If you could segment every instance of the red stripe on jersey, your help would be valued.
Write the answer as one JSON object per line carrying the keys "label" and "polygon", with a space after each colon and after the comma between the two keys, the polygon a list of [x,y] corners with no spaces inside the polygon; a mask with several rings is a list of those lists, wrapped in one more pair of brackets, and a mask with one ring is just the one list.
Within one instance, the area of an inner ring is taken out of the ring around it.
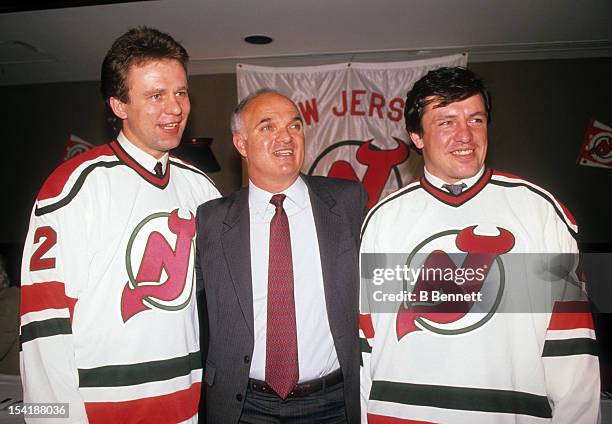
{"label": "red stripe on jersey", "polygon": [[70,319],[72,320],[74,309],[77,299],[66,296],[64,284],[56,281],[50,282],[41,282],[30,285],[23,285],[21,288],[21,301],[20,314],[22,315],[32,312],[40,311],[48,309],[68,309],[70,314]]}
{"label": "red stripe on jersey", "polygon": [[370,314],[360,314],[359,317],[359,327],[363,332],[365,336],[365,337],[369,339],[374,338],[375,334]]}
{"label": "red stripe on jersey", "polygon": [[108,144],[96,147],[78,155],[63,163],[54,170],[44,183],[38,195],[37,200],[41,200],[53,198],[59,195],[62,191],[71,174],[82,164],[85,162],[93,160],[101,156],[115,156]]}
{"label": "red stripe on jersey", "polygon": [[130,156],[128,154],[121,146],[118,142],[114,141],[110,143],[112,149],[121,160],[146,180],[151,183],[157,186],[164,187],[168,184],[170,172],[170,163],[169,161],[166,167],[166,171],[162,178],[159,178],[153,173],[142,166]]}
{"label": "red stripe on jersey", "polygon": [[201,383],[197,382],[187,389],[178,391],[170,394],[120,402],[86,402],[85,407],[89,421],[93,423],[163,423],[175,423],[187,420],[195,415],[198,411]]}
{"label": "red stripe on jersey", "polygon": [[425,421],[420,421],[416,420],[404,419],[393,417],[371,414],[367,414],[368,420],[368,424],[434,424],[436,423]]}
{"label": "red stripe on jersey", "polygon": [[569,301],[567,302],[556,302],[553,310],[548,328],[548,330],[569,330],[581,328],[594,329],[594,325],[588,302],[584,301]]}

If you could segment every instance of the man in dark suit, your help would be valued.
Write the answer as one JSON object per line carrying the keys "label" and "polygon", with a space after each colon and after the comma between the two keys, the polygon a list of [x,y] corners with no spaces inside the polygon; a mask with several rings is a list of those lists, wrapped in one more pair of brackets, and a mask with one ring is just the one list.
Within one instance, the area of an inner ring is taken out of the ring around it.
{"label": "man in dark suit", "polygon": [[209,346],[205,367],[206,415],[209,423],[261,423],[300,422],[357,423],[359,419],[359,353],[357,333],[358,289],[358,238],[367,200],[365,192],[358,183],[299,174],[304,156],[304,131],[302,119],[295,104],[288,98],[275,91],[265,89],[248,96],[237,107],[232,117],[233,144],[245,161],[249,176],[249,185],[226,198],[206,203],[198,208],[198,262],[196,269],[200,289],[204,289],[208,314]]}

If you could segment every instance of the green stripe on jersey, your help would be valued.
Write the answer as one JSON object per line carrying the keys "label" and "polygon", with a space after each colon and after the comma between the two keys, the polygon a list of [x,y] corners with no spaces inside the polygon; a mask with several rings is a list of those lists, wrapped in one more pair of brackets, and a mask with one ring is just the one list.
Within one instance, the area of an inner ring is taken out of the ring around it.
{"label": "green stripe on jersey", "polygon": [[359,337],[360,345],[360,351],[363,353],[371,353],[372,350],[366,339],[360,338]]}
{"label": "green stripe on jersey", "polygon": [[70,319],[68,318],[52,318],[41,321],[32,322],[21,327],[21,344],[23,344],[38,338],[72,333]]}
{"label": "green stripe on jersey", "polygon": [[369,399],[411,405],[460,410],[485,412],[529,415],[544,418],[552,418],[552,411],[546,396],[541,396],[523,392],[492,389],[481,389],[465,387],[458,387],[391,382],[385,381],[373,381]]}
{"label": "green stripe on jersey", "polygon": [[595,340],[590,338],[572,338],[574,339],[556,340],[547,340],[544,345],[542,356],[545,357],[568,356],[585,354],[594,355],[598,354],[597,344]]}
{"label": "green stripe on jersey", "polygon": [[188,375],[194,370],[202,368],[202,361],[201,354],[198,350],[185,356],[162,360],[123,365],[111,365],[88,369],[78,369],[80,387],[115,387],[141,384],[151,382],[168,380],[176,377]]}

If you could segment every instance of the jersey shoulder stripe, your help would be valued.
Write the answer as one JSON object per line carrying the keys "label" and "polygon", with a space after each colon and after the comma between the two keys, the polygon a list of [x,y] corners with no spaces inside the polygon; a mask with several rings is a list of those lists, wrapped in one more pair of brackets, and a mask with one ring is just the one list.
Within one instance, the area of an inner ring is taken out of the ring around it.
{"label": "jersey shoulder stripe", "polygon": [[361,230],[360,239],[362,239],[368,224],[373,216],[386,204],[388,204],[393,201],[418,189],[422,188],[421,182],[418,179],[411,182],[407,185],[388,195],[377,203],[370,209],[365,218]]}
{"label": "jersey shoulder stripe", "polygon": [[64,191],[64,188],[73,173],[78,169],[82,169],[84,164],[95,165],[101,163],[101,161],[107,161],[115,156],[109,145],[105,144],[94,148],[78,155],[63,163],[54,170],[44,183],[36,199],[40,201],[56,198]]}
{"label": "jersey shoulder stripe", "polygon": [[511,188],[514,187],[524,187],[542,198],[554,208],[555,212],[568,228],[571,235],[576,239],[578,230],[576,222],[573,216],[568,209],[549,192],[539,186],[519,177],[509,174],[500,172],[495,170],[491,179],[491,184],[503,187]]}
{"label": "jersey shoulder stripe", "polygon": [[192,164],[177,157],[173,155],[170,155],[169,162],[173,165],[185,170],[193,172],[206,178],[210,184],[212,184],[216,188],[215,182],[205,173]]}

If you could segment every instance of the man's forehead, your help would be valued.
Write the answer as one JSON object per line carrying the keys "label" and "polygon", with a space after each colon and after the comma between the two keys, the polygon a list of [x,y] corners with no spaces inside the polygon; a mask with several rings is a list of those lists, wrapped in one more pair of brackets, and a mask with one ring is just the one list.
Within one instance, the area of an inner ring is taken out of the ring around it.
{"label": "man's forehead", "polygon": [[[181,75],[185,82],[185,86],[187,83],[187,74],[181,62],[175,59],[155,58],[143,58],[145,59],[135,60],[131,62],[127,70],[126,79],[128,83],[135,77],[135,72],[143,69],[149,66],[152,72],[155,68],[155,65],[173,65],[179,67],[183,71]],[[141,79],[144,75],[145,79],[148,75],[140,73]]]}
{"label": "man's forehead", "polygon": [[300,119],[299,111],[291,100],[281,95],[274,93],[265,93],[251,100],[245,107],[243,113],[246,119],[255,119],[259,122],[276,118],[282,114],[286,114],[293,115],[290,117]]}
{"label": "man's forehead", "polygon": [[484,103],[484,99],[480,93],[475,94],[465,98],[456,100],[445,104],[445,100],[439,96],[430,96],[425,98],[426,106],[424,112],[431,111],[437,109],[450,108],[456,106],[460,103],[470,100],[481,100],[479,102],[482,106],[483,112],[486,112]]}

